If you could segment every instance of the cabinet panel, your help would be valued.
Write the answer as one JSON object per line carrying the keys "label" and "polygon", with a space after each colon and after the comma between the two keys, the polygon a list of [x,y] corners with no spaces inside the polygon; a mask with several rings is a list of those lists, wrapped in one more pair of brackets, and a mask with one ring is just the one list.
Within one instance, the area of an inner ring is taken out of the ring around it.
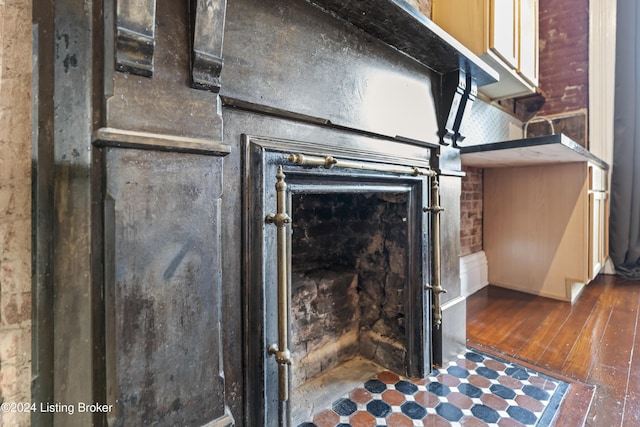
{"label": "cabinet panel", "polygon": [[608,192],[592,190],[600,187],[606,178],[606,171],[586,162],[523,167],[486,168],[484,177],[484,248],[489,264],[489,282],[495,285],[544,296],[571,301],[577,297],[581,289],[598,275],[603,268],[608,254]]}
{"label": "cabinet panel", "polygon": [[606,192],[592,192],[589,195],[589,277],[590,281],[597,276],[604,266],[605,252],[606,222],[605,219],[605,212]]}
{"label": "cabinet panel", "polygon": [[498,168],[485,168],[484,181],[484,248],[489,264],[489,282],[495,285],[530,293],[568,301],[575,299],[581,287],[588,282],[588,211],[587,170],[585,162],[564,164],[526,167]]}
{"label": "cabinet panel", "polygon": [[479,88],[479,92],[492,99],[500,99],[520,96],[534,93],[538,82],[538,0],[433,0],[432,17],[433,21],[471,50],[500,74],[500,81]]}
{"label": "cabinet panel", "polygon": [[538,0],[520,0],[520,6],[519,21],[520,19],[519,62],[518,71],[522,77],[534,86],[538,86]]}
{"label": "cabinet panel", "polygon": [[607,191],[607,172],[599,167],[590,164],[589,169],[589,190],[596,191]]}
{"label": "cabinet panel", "polygon": [[492,51],[497,55],[509,66],[515,70],[518,66],[518,58],[519,54],[518,41],[518,0],[491,0],[490,41],[490,46]]}
{"label": "cabinet panel", "polygon": [[450,34],[477,55],[483,55],[489,48],[489,35],[488,31],[489,15],[489,4],[487,0],[469,2],[466,0],[438,0],[433,2],[432,7],[432,18],[439,26]]}

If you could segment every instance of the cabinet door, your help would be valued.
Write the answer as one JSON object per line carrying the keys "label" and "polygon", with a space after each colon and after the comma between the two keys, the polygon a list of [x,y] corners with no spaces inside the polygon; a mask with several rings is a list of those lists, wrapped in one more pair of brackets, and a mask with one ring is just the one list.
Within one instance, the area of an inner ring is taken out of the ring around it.
{"label": "cabinet door", "polygon": [[594,279],[601,270],[603,266],[605,254],[605,235],[606,231],[605,210],[606,192],[591,192],[589,195],[589,269],[588,274],[590,280]]}
{"label": "cabinet door", "polygon": [[491,0],[490,50],[508,64],[512,69],[518,69],[519,43],[518,33],[519,17],[519,0]]}
{"label": "cabinet door", "polygon": [[522,77],[534,86],[538,86],[538,0],[520,0],[520,19],[519,64],[518,71]]}
{"label": "cabinet door", "polygon": [[486,53],[489,48],[489,0],[479,0],[475,1],[461,0],[433,0],[431,18],[434,22],[475,54],[480,56]]}

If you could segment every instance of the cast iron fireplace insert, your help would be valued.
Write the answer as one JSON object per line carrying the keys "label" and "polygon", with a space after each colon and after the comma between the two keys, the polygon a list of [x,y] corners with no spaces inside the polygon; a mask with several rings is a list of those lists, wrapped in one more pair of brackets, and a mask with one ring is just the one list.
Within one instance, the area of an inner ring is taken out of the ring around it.
{"label": "cast iron fireplace insert", "polygon": [[246,226],[245,317],[248,414],[257,425],[294,425],[322,409],[324,384],[331,384],[326,393],[335,393],[336,385],[346,372],[367,374],[368,369],[387,369],[408,377],[423,377],[431,371],[432,302],[431,293],[433,254],[431,216],[426,212],[431,204],[434,176],[427,159],[416,167],[393,158],[331,147],[327,152],[320,144],[245,137],[245,218]]}

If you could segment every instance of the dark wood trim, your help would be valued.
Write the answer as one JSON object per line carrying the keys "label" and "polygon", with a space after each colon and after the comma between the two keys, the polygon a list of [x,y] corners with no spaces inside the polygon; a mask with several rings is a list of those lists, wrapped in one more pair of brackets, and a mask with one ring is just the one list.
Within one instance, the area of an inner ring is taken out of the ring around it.
{"label": "dark wood trim", "polygon": [[402,142],[418,146],[430,148],[436,148],[438,144],[422,140],[404,137],[400,135],[395,135],[392,139],[384,135],[355,128],[339,125],[332,122],[328,119],[299,113],[263,104],[256,103],[228,96],[220,96],[224,107],[231,107],[247,111],[285,119],[333,129],[346,131],[352,133],[368,137],[391,140],[395,142]]}
{"label": "dark wood trim", "polygon": [[194,88],[209,90],[218,93],[221,87],[220,77],[223,65],[222,48],[223,44],[226,7],[226,0],[192,0],[193,44],[192,57],[192,83]]}
{"label": "dark wood trim", "polygon": [[107,128],[100,128],[93,133],[93,143],[98,146],[105,147],[128,148],[187,153],[220,156],[225,156],[230,154],[231,150],[229,146],[218,141],[163,134]]}
{"label": "dark wood trim", "polygon": [[375,37],[403,52],[439,74],[446,74],[461,69],[473,75],[479,86],[496,82],[500,78],[497,72],[414,7],[404,0],[374,0],[364,1],[320,0],[309,0],[314,4],[336,15]]}
{"label": "dark wood trim", "polygon": [[[34,24],[33,45],[34,50],[32,107],[34,127],[32,179],[32,226],[33,230],[32,247],[32,337],[31,368],[32,372],[31,391],[31,401],[39,407],[41,403],[54,402],[53,366],[54,348],[53,302],[54,298],[53,264],[54,260],[53,243],[53,229],[54,217],[53,202],[54,160],[53,131],[54,109],[53,90],[54,44],[50,34],[54,34],[54,7],[52,2],[43,0],[34,0],[32,14]],[[53,426],[53,413],[34,411],[31,415],[31,424],[41,426]]]}
{"label": "dark wood trim", "polygon": [[116,66],[118,70],[148,77],[152,76],[154,67],[153,63],[155,44],[155,24],[156,0],[118,0],[116,10]]}

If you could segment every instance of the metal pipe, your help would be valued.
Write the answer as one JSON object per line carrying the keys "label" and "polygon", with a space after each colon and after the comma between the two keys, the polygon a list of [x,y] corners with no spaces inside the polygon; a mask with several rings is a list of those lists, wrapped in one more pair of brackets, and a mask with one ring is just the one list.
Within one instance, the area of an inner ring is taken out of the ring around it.
{"label": "metal pipe", "polygon": [[428,168],[424,168],[377,163],[364,162],[349,160],[340,160],[330,156],[314,156],[299,154],[290,154],[285,156],[285,160],[295,164],[305,166],[324,167],[325,169],[340,168],[352,169],[392,173],[415,176],[427,176],[432,177],[436,175],[436,172]]}
{"label": "metal pipe", "polygon": [[[290,310],[289,303],[290,298],[289,281],[288,244],[288,225],[292,222],[286,210],[286,195],[287,185],[281,164],[276,173],[276,196],[277,210],[275,214],[269,214],[266,219],[267,223],[276,225],[277,229],[277,288],[278,310],[278,344],[272,344],[268,349],[268,353],[274,356],[278,364],[279,380],[279,399],[282,404],[288,402],[290,394],[290,367],[292,360],[288,342],[289,336],[289,314]],[[289,425],[288,416],[283,416],[282,412],[289,414],[288,410],[281,411],[281,425]]]}
{"label": "metal pipe", "polygon": [[433,242],[433,284],[424,287],[431,290],[433,295],[433,323],[436,328],[440,328],[442,321],[442,312],[440,300],[440,294],[448,292],[441,286],[441,256],[440,233],[440,214],[444,209],[439,204],[440,195],[439,194],[439,185],[437,177],[433,177],[431,188],[431,206],[424,208],[425,213],[427,211],[431,213],[432,238]]}

